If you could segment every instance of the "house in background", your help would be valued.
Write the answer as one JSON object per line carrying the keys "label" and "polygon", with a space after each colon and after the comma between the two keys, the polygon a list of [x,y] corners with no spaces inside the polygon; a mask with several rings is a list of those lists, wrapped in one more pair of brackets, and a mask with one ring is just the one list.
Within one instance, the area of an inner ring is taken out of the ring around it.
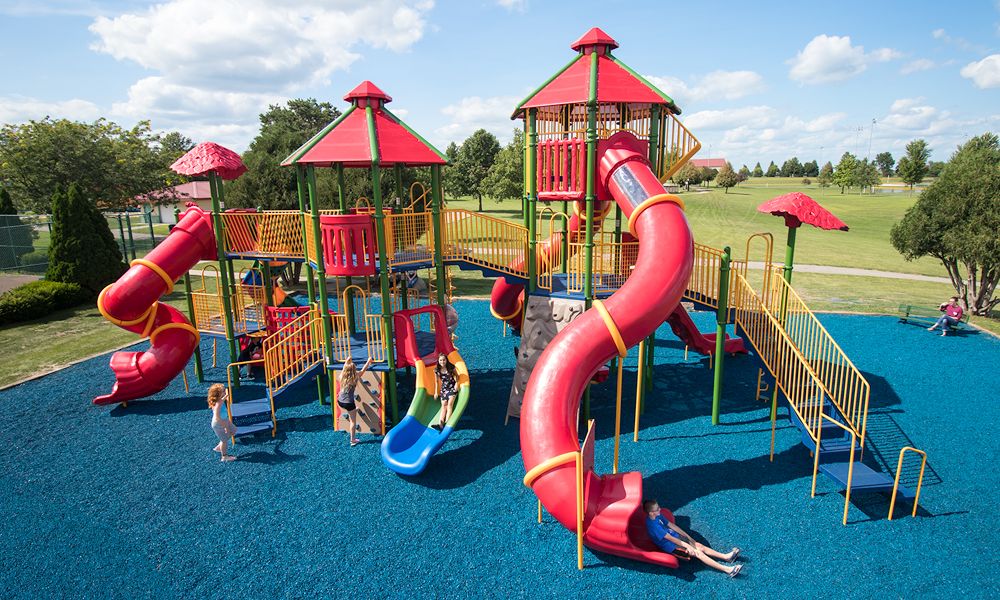
{"label": "house in background", "polygon": [[706,158],[702,159],[693,159],[689,162],[694,166],[700,168],[706,167],[716,169],[721,169],[727,162],[725,158]]}
{"label": "house in background", "polygon": [[183,211],[187,202],[193,202],[200,208],[208,212],[212,211],[212,203],[209,181],[193,181],[187,183],[176,185],[154,192],[136,198],[137,202],[148,206],[148,210],[152,212],[152,219],[161,223],[170,224],[176,223],[175,210]]}

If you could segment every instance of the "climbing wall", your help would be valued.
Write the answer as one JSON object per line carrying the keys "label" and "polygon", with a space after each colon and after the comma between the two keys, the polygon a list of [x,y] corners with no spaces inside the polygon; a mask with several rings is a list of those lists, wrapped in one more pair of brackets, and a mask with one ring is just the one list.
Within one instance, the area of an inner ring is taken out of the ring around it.
{"label": "climbing wall", "polygon": [[519,416],[521,404],[526,386],[536,362],[543,351],[558,332],[584,312],[584,301],[534,296],[529,296],[521,332],[521,342],[518,350],[516,367],[508,404],[507,418]]}
{"label": "climbing wall", "polygon": [[[382,372],[365,372],[362,376],[356,389],[357,421],[357,433],[366,434],[382,434],[381,416],[382,410]],[[337,426],[337,431],[346,431],[349,427],[349,421],[346,413],[338,409],[339,416]]]}

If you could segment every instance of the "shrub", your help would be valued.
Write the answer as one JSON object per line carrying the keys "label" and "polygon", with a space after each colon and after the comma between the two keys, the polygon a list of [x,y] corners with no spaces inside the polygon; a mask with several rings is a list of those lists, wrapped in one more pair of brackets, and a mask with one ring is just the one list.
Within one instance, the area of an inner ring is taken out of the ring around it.
{"label": "shrub", "polygon": [[0,325],[25,321],[42,317],[62,309],[74,307],[91,300],[94,296],[77,284],[46,281],[35,281],[10,290],[0,296]]}
{"label": "shrub", "polygon": [[47,250],[36,250],[20,257],[20,266],[18,270],[24,272],[41,274],[45,272],[48,260],[48,254]]}
{"label": "shrub", "polygon": [[808,178],[803,178],[802,183],[804,185],[811,185],[812,181]]}
{"label": "shrub", "polygon": [[126,269],[119,249],[104,217],[99,213],[91,200],[87,197],[74,182],[64,194],[58,191],[53,197],[53,227],[46,278],[51,281],[59,281],[67,283],[77,283],[95,295],[108,284],[116,280]]}

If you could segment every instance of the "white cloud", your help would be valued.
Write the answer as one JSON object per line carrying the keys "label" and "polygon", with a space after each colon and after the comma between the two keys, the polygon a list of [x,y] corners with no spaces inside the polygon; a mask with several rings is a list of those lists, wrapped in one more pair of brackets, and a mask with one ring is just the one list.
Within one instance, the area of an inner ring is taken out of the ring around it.
{"label": "white cloud", "polygon": [[734,100],[764,91],[766,87],[762,76],[756,72],[747,70],[733,71],[716,70],[705,75],[694,79],[691,86],[680,79],[672,77],[646,76],[649,81],[669,95],[683,107],[688,101]]}
{"label": "white cloud", "polygon": [[740,126],[761,129],[773,124],[777,113],[774,109],[768,106],[751,106],[739,108],[722,110],[710,110],[695,112],[682,119],[685,126],[697,135],[700,130],[721,130],[733,128]]}
{"label": "white cloud", "polygon": [[100,115],[100,111],[97,105],[89,101],[78,99],[50,102],[22,96],[0,97],[0,123],[20,123],[32,120],[39,120],[49,116],[55,119],[65,118],[70,120],[89,121],[96,120]]}
{"label": "white cloud", "polygon": [[964,51],[983,53],[987,51],[986,47],[978,44],[974,44],[961,37],[954,37],[950,35],[943,29],[934,29],[931,34],[934,39],[939,40],[945,44],[952,45]]}
{"label": "white cloud", "polygon": [[906,75],[921,71],[928,70],[933,68],[937,65],[932,60],[926,59],[916,59],[904,65],[900,70],[901,75]]}
{"label": "white cloud", "polygon": [[522,12],[526,9],[527,5],[527,0],[496,0],[496,4],[510,11]]}
{"label": "white cloud", "polygon": [[867,69],[868,65],[874,62],[884,62],[897,59],[902,56],[900,52],[889,48],[880,48],[866,54],[863,46],[852,46],[850,36],[829,36],[822,34],[815,37],[793,58],[786,61],[791,67],[789,73],[791,79],[807,84],[818,84],[842,81],[858,75]]}
{"label": "white cloud", "polygon": [[987,89],[1000,87],[1000,54],[993,54],[979,61],[973,62],[961,69],[960,73],[962,77],[971,79],[976,86],[981,89]]}
{"label": "white cloud", "polygon": [[509,117],[521,98],[510,96],[482,97],[475,96],[463,98],[442,108],[441,112],[449,119],[449,123],[435,130],[436,142],[443,146],[450,142],[460,143],[472,133],[480,128],[485,129],[498,137],[502,143],[510,141],[513,130],[520,126],[520,121],[512,121]]}
{"label": "white cloud", "polygon": [[[431,0],[343,0],[336,2],[309,0],[293,3],[260,0],[219,0],[207,3],[196,0],[172,0],[111,18],[97,17],[89,28],[97,38],[91,48],[122,61],[131,61],[153,72],[131,86],[126,100],[113,104],[114,114],[153,119],[154,125],[180,129],[197,141],[204,139],[205,127],[234,132],[247,130],[269,103],[281,102],[305,87],[327,85],[333,72],[346,70],[359,59],[364,48],[384,49],[396,52],[406,51],[422,38],[427,28],[426,13],[434,6]],[[248,137],[239,144],[245,146],[256,126]]]}

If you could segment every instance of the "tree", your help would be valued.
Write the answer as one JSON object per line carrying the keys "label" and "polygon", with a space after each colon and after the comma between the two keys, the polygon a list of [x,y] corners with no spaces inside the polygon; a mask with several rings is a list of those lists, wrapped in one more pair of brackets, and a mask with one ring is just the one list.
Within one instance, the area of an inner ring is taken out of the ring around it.
{"label": "tree", "polygon": [[906,149],[906,155],[899,160],[898,169],[898,173],[903,182],[910,186],[911,190],[915,184],[920,183],[927,174],[927,163],[930,151],[925,140],[921,139],[916,139],[907,144]]}
{"label": "tree", "polygon": [[803,166],[803,175],[806,177],[817,177],[819,174],[819,167],[817,161],[813,160],[806,162]]}
{"label": "tree", "polygon": [[934,178],[939,177],[944,168],[946,163],[939,161],[929,161],[927,171],[927,177]]}
{"label": "tree", "polygon": [[89,124],[61,119],[46,119],[20,124],[8,124],[0,128],[0,180],[4,181],[17,208],[43,213],[49,209],[49,200],[56,189],[65,189],[72,183],[76,183],[86,197],[108,208],[122,209],[135,204],[134,198],[179,182],[180,178],[167,168],[177,156],[163,151],[160,136],[151,132],[149,121],[142,121],[129,130],[103,118]]}
{"label": "tree", "polygon": [[818,180],[820,187],[829,187],[833,180],[833,176],[834,168],[829,160],[820,170]]}
{"label": "tree", "polygon": [[890,177],[893,173],[893,168],[895,164],[895,160],[892,156],[891,153],[886,151],[887,152],[882,152],[876,155],[875,160],[880,172],[883,177]]}
{"label": "tree", "polygon": [[684,185],[687,191],[690,191],[691,184],[698,185],[702,180],[702,176],[701,169],[695,166],[689,161],[682,166],[672,177],[675,182],[681,185]]}
{"label": "tree", "polygon": [[859,163],[854,155],[846,151],[842,156],[832,176],[832,182],[841,188],[842,195],[846,189],[856,184],[856,170]]}
{"label": "tree", "polygon": [[757,162],[752,172],[752,176],[756,178],[763,177],[764,175],[760,162]]}
{"label": "tree", "polygon": [[775,177],[779,175],[779,170],[776,164],[772,160],[766,172],[766,177]]}
{"label": "tree", "polygon": [[867,159],[858,163],[854,172],[854,184],[858,186],[864,194],[864,189],[868,189],[874,193],[874,187],[880,184],[881,180],[878,169],[874,163],[870,162]]}
{"label": "tree", "polygon": [[461,188],[461,184],[459,172],[457,166],[459,148],[457,144],[451,141],[444,152],[450,165],[442,170],[442,184],[446,193],[450,193],[455,195],[459,194],[458,190]]}
{"label": "tree", "polygon": [[66,193],[57,190],[52,199],[52,235],[48,253],[48,265],[45,279],[67,283],[75,283],[95,295],[124,272],[125,268],[120,251],[107,222],[80,186],[72,183]]}
{"label": "tree", "polygon": [[19,266],[21,257],[33,251],[33,240],[35,236],[32,226],[22,223],[12,200],[6,188],[0,186],[0,268],[10,268]]}
{"label": "tree", "polygon": [[966,307],[975,314],[987,315],[1000,301],[995,294],[1000,274],[1000,237],[996,233],[1000,228],[1000,148],[997,134],[985,133],[966,142],[950,159],[940,177],[923,191],[917,201],[893,227],[890,233],[891,244],[908,260],[931,255],[942,262],[958,295]]}
{"label": "tree", "polygon": [[524,180],[524,138],[522,129],[515,129],[512,141],[497,154],[494,162],[488,172],[483,185],[486,195],[497,200],[520,198],[523,194]]}
{"label": "tree", "polygon": [[733,169],[731,164],[727,161],[719,171],[716,180],[717,186],[725,188],[725,193],[728,193],[728,189],[736,185],[739,181],[739,176]]}
{"label": "tree", "polygon": [[[327,102],[319,102],[313,98],[303,99],[290,99],[285,106],[270,105],[267,111],[259,115],[261,128],[242,158],[249,171],[238,179],[228,184],[226,188],[226,198],[228,206],[273,209],[299,209],[295,169],[280,166],[282,161],[340,115],[340,111]],[[318,169],[316,175],[321,188],[319,198],[328,200],[336,197],[334,178],[328,169]],[[345,177],[353,182],[351,197],[369,195],[364,191],[371,188],[362,186],[365,176],[363,171],[356,169],[345,170]]]}
{"label": "tree", "polygon": [[745,165],[743,165],[738,173],[740,183],[746,181],[750,178],[751,174],[749,168]]}
{"label": "tree", "polygon": [[781,176],[786,177],[800,177],[803,173],[802,165],[797,157],[792,157],[784,162],[781,168]]}
{"label": "tree", "polygon": [[456,164],[458,172],[459,193],[465,195],[472,195],[477,197],[479,206],[478,211],[483,212],[482,199],[485,191],[484,184],[488,172],[500,150],[500,146],[496,137],[484,129],[479,129],[471,135],[464,141],[459,149]]}
{"label": "tree", "polygon": [[717,176],[719,171],[716,169],[708,167],[701,167],[701,176],[702,182],[709,183],[713,181]]}

